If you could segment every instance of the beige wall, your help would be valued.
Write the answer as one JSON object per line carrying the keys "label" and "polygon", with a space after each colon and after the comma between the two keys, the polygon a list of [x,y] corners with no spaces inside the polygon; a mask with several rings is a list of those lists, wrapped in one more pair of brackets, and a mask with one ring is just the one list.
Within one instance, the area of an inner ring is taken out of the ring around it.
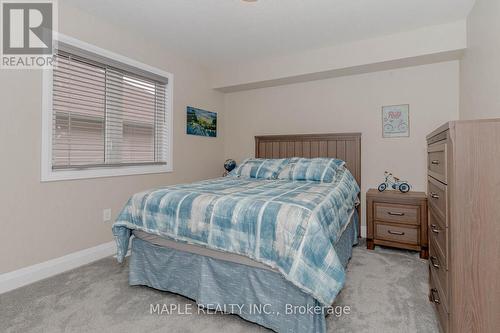
{"label": "beige wall", "polygon": [[[346,132],[362,132],[362,190],[377,186],[382,180],[384,170],[389,170],[412,183],[415,190],[426,190],[426,147],[425,136],[444,122],[458,118],[459,82],[459,61],[453,61],[435,64],[311,82],[225,94],[225,157],[240,160],[254,154],[254,143],[253,139],[254,135],[280,134]],[[410,104],[410,118],[411,134],[409,138],[387,139],[382,138],[381,123],[381,106],[395,104]]]}
{"label": "beige wall", "polygon": [[[46,183],[40,183],[40,164],[42,76],[40,71],[22,70],[0,70],[0,99],[1,103],[0,142],[0,155],[3,161],[0,165],[0,273],[7,272],[111,241],[111,223],[102,223],[102,209],[112,207],[113,219],[131,194],[140,190],[156,186],[219,176],[222,171],[221,165],[223,157],[222,125],[223,95],[209,88],[208,74],[203,69],[166,50],[155,47],[153,42],[126,29],[111,26],[78,10],[69,7],[60,1],[59,27],[62,33],[170,72],[175,75],[174,100],[174,172],[169,174],[119,177]],[[215,139],[185,135],[185,108],[187,104],[219,112],[219,137]]]}
{"label": "beige wall", "polygon": [[466,119],[489,118],[496,118],[500,117],[500,1],[496,0],[477,0],[475,5],[468,18],[467,37],[468,47],[461,62],[460,71],[461,88],[460,91],[460,119]]}

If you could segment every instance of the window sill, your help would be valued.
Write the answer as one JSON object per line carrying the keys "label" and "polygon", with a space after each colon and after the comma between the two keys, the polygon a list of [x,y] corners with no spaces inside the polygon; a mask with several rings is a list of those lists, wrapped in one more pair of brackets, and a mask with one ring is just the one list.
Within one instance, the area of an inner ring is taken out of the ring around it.
{"label": "window sill", "polygon": [[168,173],[173,171],[172,165],[151,165],[149,166],[130,166],[124,167],[100,168],[77,170],[49,170],[45,172],[42,172],[41,181],[46,182],[83,179],[100,178],[121,176],[142,175],[164,173]]}

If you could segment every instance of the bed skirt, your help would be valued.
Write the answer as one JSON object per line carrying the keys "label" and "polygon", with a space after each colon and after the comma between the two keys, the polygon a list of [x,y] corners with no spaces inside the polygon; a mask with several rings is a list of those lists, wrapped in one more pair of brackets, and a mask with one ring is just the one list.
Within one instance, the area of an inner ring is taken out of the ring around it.
{"label": "bed skirt", "polygon": [[[195,301],[199,306],[213,310],[223,309],[226,313],[231,313],[280,333],[322,333],[326,332],[326,322],[325,315],[321,313],[311,314],[309,310],[302,314],[304,309],[321,308],[320,303],[285,279],[277,272],[235,263],[155,245],[135,237],[132,242],[129,275],[129,284],[146,286],[183,295]],[[335,246],[339,258],[345,268],[352,254],[352,246],[357,243],[357,231],[358,217],[355,212],[351,221]]]}

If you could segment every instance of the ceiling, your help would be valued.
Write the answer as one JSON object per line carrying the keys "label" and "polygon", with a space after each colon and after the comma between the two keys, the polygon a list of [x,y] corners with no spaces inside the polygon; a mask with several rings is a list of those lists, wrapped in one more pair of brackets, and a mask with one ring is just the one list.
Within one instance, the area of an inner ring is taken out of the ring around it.
{"label": "ceiling", "polygon": [[245,2],[240,0],[64,0],[65,3],[72,4],[95,15],[100,16],[114,24],[132,26],[137,32],[163,43],[165,47],[196,60],[208,68],[217,67],[227,62],[240,63],[254,59],[293,53],[410,30],[424,26],[446,23],[464,19],[472,7],[475,0],[259,0],[255,2]]}

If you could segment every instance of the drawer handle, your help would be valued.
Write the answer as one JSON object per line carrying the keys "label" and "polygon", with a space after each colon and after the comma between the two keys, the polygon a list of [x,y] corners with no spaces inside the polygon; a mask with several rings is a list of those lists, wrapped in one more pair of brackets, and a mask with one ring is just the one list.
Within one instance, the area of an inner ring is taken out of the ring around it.
{"label": "drawer handle", "polygon": [[405,214],[406,213],[398,212],[393,212],[389,211],[388,214],[394,216],[404,216]]}
{"label": "drawer handle", "polygon": [[438,225],[432,224],[431,225],[431,231],[434,233],[440,233],[441,230],[436,226]]}
{"label": "drawer handle", "polygon": [[440,197],[437,193],[431,192],[431,198],[435,199],[439,199]]}
{"label": "drawer handle", "polygon": [[439,262],[437,258],[438,257],[432,256],[430,258],[431,264],[434,268],[439,269],[440,267]]}
{"label": "drawer handle", "polygon": [[440,163],[440,161],[438,160],[433,160],[432,159],[431,164],[435,165],[439,165]]}
{"label": "drawer handle", "polygon": [[401,236],[405,234],[404,232],[400,232],[396,231],[388,230],[388,233],[393,235],[397,235]]}
{"label": "drawer handle", "polygon": [[438,293],[437,289],[433,288],[431,290],[431,295],[432,299],[431,299],[434,303],[439,304],[440,304],[439,294]]}

